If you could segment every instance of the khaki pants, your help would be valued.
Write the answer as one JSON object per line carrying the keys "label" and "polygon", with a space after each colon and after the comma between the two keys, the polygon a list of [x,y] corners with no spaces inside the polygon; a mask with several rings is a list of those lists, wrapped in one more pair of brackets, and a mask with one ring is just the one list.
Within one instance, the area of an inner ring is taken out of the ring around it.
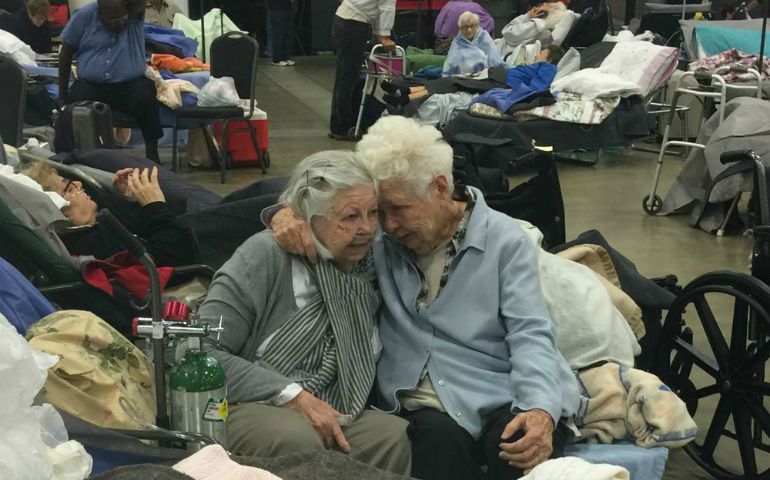
{"label": "khaki pants", "polygon": [[[319,435],[299,412],[286,408],[254,403],[232,406],[227,422],[227,437],[228,449],[236,454],[248,456],[271,457],[322,450],[324,446]],[[411,447],[406,432],[407,422],[400,417],[372,410],[365,410],[354,422],[342,429],[351,447],[350,457],[381,469],[408,477],[411,469]]]}

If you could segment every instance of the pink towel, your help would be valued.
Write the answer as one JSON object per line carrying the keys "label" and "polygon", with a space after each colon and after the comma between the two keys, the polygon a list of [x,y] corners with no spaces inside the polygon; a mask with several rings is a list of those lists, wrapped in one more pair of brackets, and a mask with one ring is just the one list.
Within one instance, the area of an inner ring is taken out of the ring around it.
{"label": "pink towel", "polygon": [[241,465],[231,460],[225,450],[219,445],[208,445],[193,455],[181,461],[173,466],[174,469],[198,480],[282,480],[268,471],[257,468]]}

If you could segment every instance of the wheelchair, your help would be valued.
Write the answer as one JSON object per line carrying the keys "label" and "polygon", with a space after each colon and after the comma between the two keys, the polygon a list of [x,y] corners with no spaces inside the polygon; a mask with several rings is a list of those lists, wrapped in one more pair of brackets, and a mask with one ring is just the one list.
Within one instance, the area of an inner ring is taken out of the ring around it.
{"label": "wheelchair", "polygon": [[683,289],[669,309],[661,330],[654,359],[653,370],[685,403],[699,427],[698,437],[684,448],[697,464],[718,480],[749,479],[770,479],[770,413],[767,408],[766,397],[770,396],[770,384],[766,379],[766,364],[770,356],[770,218],[770,161],[762,159],[751,150],[724,152],[721,157],[722,163],[751,162],[755,173],[752,205],[754,246],[751,258],[751,274],[723,271],[707,273],[695,279]]}

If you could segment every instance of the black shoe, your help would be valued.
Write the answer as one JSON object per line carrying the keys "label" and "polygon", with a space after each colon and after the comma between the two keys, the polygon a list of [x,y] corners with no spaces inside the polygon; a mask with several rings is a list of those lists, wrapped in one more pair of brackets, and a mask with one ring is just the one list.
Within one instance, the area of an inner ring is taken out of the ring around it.
{"label": "black shoe", "polygon": [[389,93],[395,97],[407,97],[411,93],[409,87],[401,87],[394,84],[385,80],[380,83],[380,86],[384,91]]}
{"label": "black shoe", "polygon": [[395,106],[404,106],[408,104],[410,100],[408,96],[396,96],[387,94],[383,96],[383,100],[389,104]]}

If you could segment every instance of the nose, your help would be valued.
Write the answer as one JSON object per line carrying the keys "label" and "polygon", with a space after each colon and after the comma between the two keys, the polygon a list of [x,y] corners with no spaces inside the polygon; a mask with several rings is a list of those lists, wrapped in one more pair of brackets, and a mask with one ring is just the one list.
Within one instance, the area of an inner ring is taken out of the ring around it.
{"label": "nose", "polygon": [[383,228],[386,232],[391,233],[395,231],[399,227],[399,223],[395,217],[395,216],[386,212],[382,212],[382,224]]}

